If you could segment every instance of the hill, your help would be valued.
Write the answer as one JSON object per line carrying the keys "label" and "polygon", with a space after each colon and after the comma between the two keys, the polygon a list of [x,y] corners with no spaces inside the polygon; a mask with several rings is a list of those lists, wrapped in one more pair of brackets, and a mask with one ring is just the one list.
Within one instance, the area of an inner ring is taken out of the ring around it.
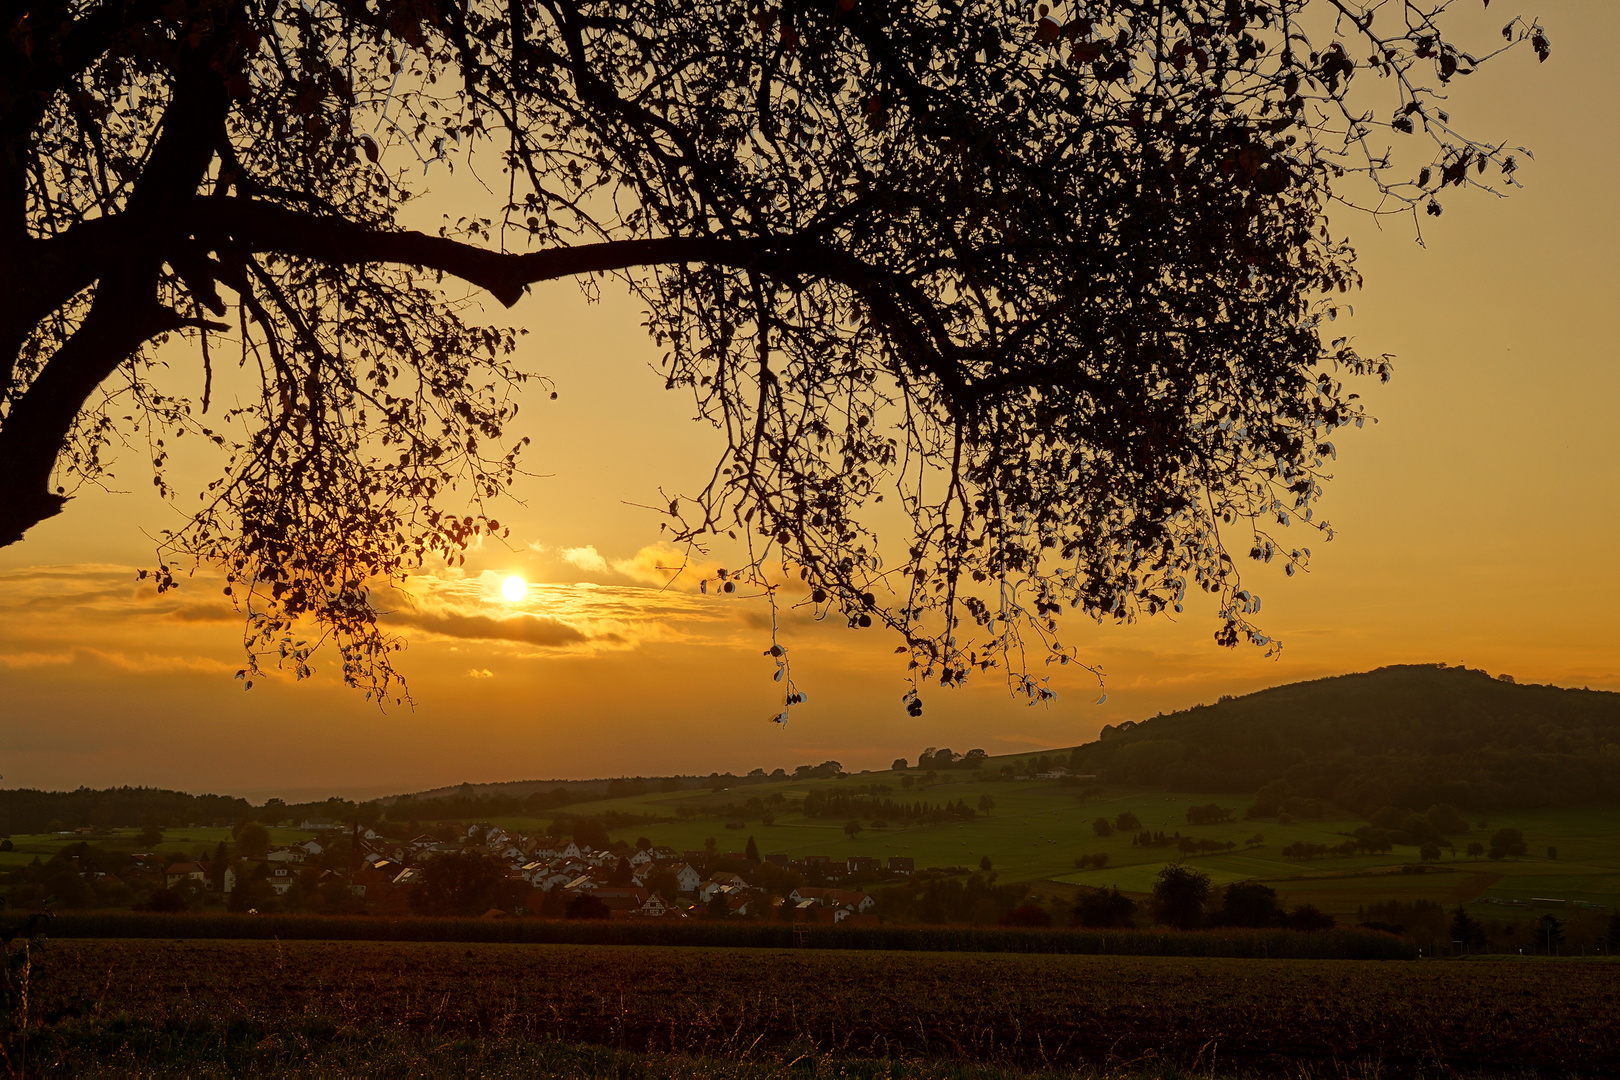
{"label": "hill", "polygon": [[1109,781],[1173,791],[1251,794],[1274,782],[1290,796],[1325,800],[1364,815],[1389,805],[1417,810],[1444,803],[1471,811],[1610,804],[1620,801],[1620,693],[1515,684],[1476,670],[1438,666],[1399,666],[1283,686],[1105,730],[1100,740],[1074,749],[1071,766]]}

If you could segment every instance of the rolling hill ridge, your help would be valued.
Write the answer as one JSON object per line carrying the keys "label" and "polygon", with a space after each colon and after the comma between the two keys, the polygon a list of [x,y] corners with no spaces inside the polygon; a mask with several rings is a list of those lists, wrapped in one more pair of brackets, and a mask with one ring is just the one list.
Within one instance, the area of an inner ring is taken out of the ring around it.
{"label": "rolling hill ridge", "polygon": [[1463,667],[1409,665],[1286,685],[1105,730],[1101,739],[1073,749],[1071,767],[1110,781],[1175,791],[1253,793],[1272,783],[1285,785],[1291,795],[1325,800],[1365,815],[1389,805],[1419,810],[1443,802],[1470,811],[1620,803],[1620,693],[1516,683]]}

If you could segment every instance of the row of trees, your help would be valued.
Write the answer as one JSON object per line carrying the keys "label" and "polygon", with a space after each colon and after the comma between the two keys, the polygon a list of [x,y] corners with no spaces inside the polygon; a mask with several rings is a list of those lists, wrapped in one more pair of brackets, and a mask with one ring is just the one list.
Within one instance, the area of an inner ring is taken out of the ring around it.
{"label": "row of trees", "polygon": [[[919,824],[952,822],[974,818],[979,811],[962,799],[938,803],[897,801],[877,795],[849,794],[843,792],[812,790],[803,801],[802,810],[806,817],[860,819]],[[983,808],[986,813],[995,805],[991,799]]]}
{"label": "row of trees", "polygon": [[[989,755],[983,749],[975,748],[963,754],[954,752],[949,748],[940,748],[928,747],[920,753],[915,767],[918,771],[959,769],[966,770],[976,770],[982,767]],[[905,772],[908,768],[906,758],[895,758],[891,768],[897,772]]]}
{"label": "row of trees", "polygon": [[1093,928],[1127,928],[1135,925],[1143,914],[1157,924],[1185,930],[1207,927],[1286,927],[1301,931],[1314,931],[1333,928],[1336,920],[1310,905],[1299,905],[1285,912],[1274,889],[1259,882],[1237,882],[1218,890],[1213,888],[1208,875],[1181,865],[1166,866],[1157,877],[1146,911],[1140,911],[1137,902],[1113,889],[1083,889],[1072,908],[1073,924]]}

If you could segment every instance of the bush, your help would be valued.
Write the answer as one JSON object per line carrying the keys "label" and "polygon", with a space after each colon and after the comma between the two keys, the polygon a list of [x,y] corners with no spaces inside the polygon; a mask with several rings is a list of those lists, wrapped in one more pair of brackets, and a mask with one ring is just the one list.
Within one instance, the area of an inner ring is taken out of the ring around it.
{"label": "bush", "polygon": [[1026,903],[997,919],[997,925],[1011,927],[1046,928],[1052,926],[1052,919],[1049,913],[1034,903]]}
{"label": "bush", "polygon": [[1116,890],[1088,889],[1082,891],[1072,911],[1073,924],[1089,928],[1127,928],[1134,925],[1136,903],[1128,897],[1122,895]]}
{"label": "bush", "polygon": [[1298,905],[1290,911],[1287,918],[1289,927],[1296,931],[1310,933],[1334,929],[1336,922],[1334,917],[1317,909],[1314,905]]}
{"label": "bush", "polygon": [[142,904],[136,906],[135,910],[160,914],[174,914],[187,912],[189,904],[180,894],[166,888],[159,888]]}
{"label": "bush", "polygon": [[611,913],[606,903],[597,897],[586,894],[575,897],[567,902],[564,918],[571,920],[610,920]]}

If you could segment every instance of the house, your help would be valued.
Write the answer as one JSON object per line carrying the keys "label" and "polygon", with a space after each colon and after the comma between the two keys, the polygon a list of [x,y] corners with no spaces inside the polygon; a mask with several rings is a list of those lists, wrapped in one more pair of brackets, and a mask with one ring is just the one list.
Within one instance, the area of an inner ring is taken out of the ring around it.
{"label": "house", "polygon": [[888,860],[888,870],[892,873],[899,873],[910,874],[914,873],[914,858],[907,856],[891,856]]}
{"label": "house", "polygon": [[292,846],[302,851],[308,856],[320,856],[326,849],[317,839],[311,839]]}
{"label": "house", "polygon": [[760,898],[757,894],[745,893],[736,893],[726,897],[727,916],[746,916],[756,913]]}
{"label": "house", "polygon": [[267,861],[280,864],[300,864],[304,862],[307,856],[303,850],[295,845],[291,847],[273,849],[265,857]]}
{"label": "house", "polygon": [[648,850],[639,848],[628,857],[629,863],[634,867],[640,867],[652,864],[653,858]]}
{"label": "house", "polygon": [[647,899],[638,910],[638,914],[643,917],[658,918],[664,917],[672,913],[674,909],[662,896],[656,893],[650,893]]}
{"label": "house", "polygon": [[718,872],[710,876],[709,880],[701,884],[697,892],[697,899],[703,903],[707,903],[716,892],[747,889],[747,882],[740,876],[734,873],[726,872]]}
{"label": "house", "polygon": [[303,820],[300,826],[301,830],[312,831],[332,831],[341,827],[334,819],[327,817],[311,817]]}
{"label": "house", "polygon": [[296,879],[294,872],[288,865],[269,865],[267,869],[265,880],[278,895],[283,895],[288,892]]}
{"label": "house", "polygon": [[699,872],[688,863],[682,862],[672,868],[675,875],[678,891],[682,893],[693,893],[702,885],[703,880]]}
{"label": "house", "polygon": [[206,868],[200,864],[188,862],[180,862],[169,865],[165,872],[165,887],[172,888],[184,881],[192,881],[202,884],[206,884]]}
{"label": "house", "polygon": [[847,870],[850,874],[865,873],[877,873],[882,871],[882,860],[876,857],[860,856],[851,856],[846,859]]}
{"label": "house", "polygon": [[588,894],[603,903],[608,909],[612,918],[622,918],[639,912],[649,899],[649,893],[645,889],[618,887],[605,887],[588,890]]}
{"label": "house", "polygon": [[349,891],[355,896],[368,900],[379,900],[391,893],[394,887],[393,883],[398,871],[389,869],[395,864],[388,864],[384,866],[364,866],[354,872],[348,882]]}
{"label": "house", "polygon": [[1062,766],[1053,766],[1047,771],[1035,774],[1035,779],[1059,779],[1069,775],[1069,770]]}
{"label": "house", "polygon": [[863,913],[869,911],[876,903],[870,895],[858,890],[847,890],[830,888],[800,887],[789,894],[789,899],[802,909],[804,902],[811,902],[823,907],[835,908],[851,912]]}
{"label": "house", "polygon": [[825,871],[831,863],[830,857],[825,855],[806,855],[802,860],[807,869],[816,869]]}

